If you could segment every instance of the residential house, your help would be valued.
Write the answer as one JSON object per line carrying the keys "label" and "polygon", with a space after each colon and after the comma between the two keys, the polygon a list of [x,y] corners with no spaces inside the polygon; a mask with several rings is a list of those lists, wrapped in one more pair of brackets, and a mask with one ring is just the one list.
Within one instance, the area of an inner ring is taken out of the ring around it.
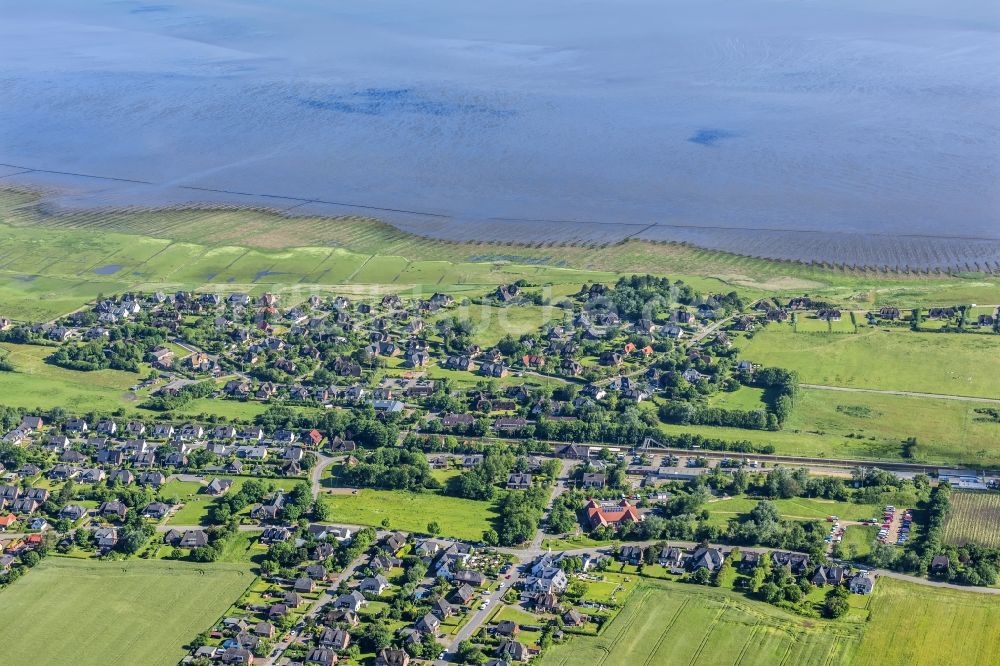
{"label": "residential house", "polygon": [[349,610],[357,613],[366,602],[364,597],[359,591],[353,591],[342,595],[334,601],[334,608],[339,609]]}
{"label": "residential house", "polygon": [[514,640],[505,637],[501,641],[494,654],[499,658],[518,662],[522,662],[526,661],[531,657],[527,647],[523,644]]}
{"label": "residential house", "polygon": [[342,629],[336,628],[323,628],[318,637],[318,642],[319,646],[337,651],[342,651],[347,649],[350,644],[351,638],[350,633]]}
{"label": "residential house", "polygon": [[700,547],[694,551],[688,562],[688,567],[693,571],[702,568],[708,569],[710,572],[714,572],[722,565],[724,558],[722,553],[718,548]]}
{"label": "residential house", "polygon": [[788,568],[791,573],[796,576],[804,574],[809,569],[809,556],[804,554],[778,551],[772,551],[771,556],[773,565]]}
{"label": "residential house", "polygon": [[223,495],[232,487],[233,483],[232,479],[224,479],[216,477],[205,487],[206,494],[217,497]]}
{"label": "residential house", "polygon": [[850,579],[848,586],[851,592],[862,595],[869,594],[873,591],[875,584],[875,576],[869,572],[860,572]]}
{"label": "residential house", "polygon": [[375,662],[375,666],[409,666],[410,662],[410,656],[405,650],[393,648],[384,648],[377,653]]}
{"label": "residential house", "polygon": [[121,501],[115,500],[103,502],[99,507],[98,510],[99,515],[106,519],[119,520],[124,520],[127,513],[128,509]]}
{"label": "residential house", "polygon": [[585,508],[587,515],[587,521],[592,528],[599,527],[616,527],[621,524],[642,522],[642,517],[636,508],[626,500],[615,503],[600,503],[595,499],[591,499]]}
{"label": "residential house", "polygon": [[362,593],[377,596],[381,595],[389,586],[389,581],[381,574],[363,579],[359,585],[359,589]]}
{"label": "residential house", "polygon": [[514,472],[509,474],[506,486],[508,490],[526,490],[530,488],[532,484],[532,474],[518,473]]}
{"label": "residential house", "polygon": [[338,657],[335,652],[327,648],[318,647],[310,650],[307,654],[304,662],[307,666],[313,664],[320,666],[333,666],[338,663]]}

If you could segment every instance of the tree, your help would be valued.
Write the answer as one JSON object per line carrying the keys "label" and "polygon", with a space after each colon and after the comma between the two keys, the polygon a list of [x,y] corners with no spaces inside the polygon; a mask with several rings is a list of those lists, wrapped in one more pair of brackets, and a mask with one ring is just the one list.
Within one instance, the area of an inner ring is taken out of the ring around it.
{"label": "tree", "polygon": [[376,652],[389,646],[392,640],[392,633],[386,624],[382,620],[377,620],[367,626],[362,635],[362,640],[365,644],[366,650],[370,652]]}
{"label": "tree", "polygon": [[495,546],[499,545],[499,536],[496,530],[492,529],[489,529],[484,531],[482,536],[483,542],[490,546]]}
{"label": "tree", "polygon": [[322,522],[330,520],[332,516],[332,512],[329,505],[321,501],[318,500],[313,503],[312,510],[312,515],[316,521]]}
{"label": "tree", "polygon": [[432,521],[427,524],[427,530],[428,534],[432,535],[436,535],[440,533],[440,524],[436,521]]}
{"label": "tree", "polygon": [[470,641],[466,640],[461,642],[458,646],[457,653],[459,663],[466,664],[472,664],[478,666],[487,662],[488,658],[479,646],[474,644]]}
{"label": "tree", "polygon": [[772,582],[766,582],[760,589],[760,594],[763,599],[769,603],[775,603],[783,598],[783,591],[778,585]]}
{"label": "tree", "polygon": [[712,576],[708,569],[703,567],[698,567],[690,576],[689,580],[693,583],[703,585],[707,585],[711,580]]}
{"label": "tree", "polygon": [[826,617],[834,619],[841,617],[847,613],[850,606],[847,597],[847,592],[840,586],[832,588],[827,594],[823,607],[823,613]]}

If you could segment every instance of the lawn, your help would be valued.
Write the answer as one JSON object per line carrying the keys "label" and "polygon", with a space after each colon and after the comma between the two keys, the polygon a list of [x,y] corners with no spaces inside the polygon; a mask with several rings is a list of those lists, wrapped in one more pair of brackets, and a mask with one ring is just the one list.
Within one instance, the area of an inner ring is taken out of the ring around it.
{"label": "lawn", "polygon": [[1000,371],[1000,336],[974,335],[947,333],[916,333],[906,329],[865,328],[858,335],[830,335],[793,332],[789,325],[772,325],[754,334],[752,339],[737,341],[742,356],[760,364],[798,370],[802,382],[822,385],[907,391],[996,398],[997,393],[996,377]]}
{"label": "lawn", "polygon": [[972,543],[984,546],[996,547],[1000,546],[1000,494],[956,491],[952,493],[950,499],[951,507],[945,526],[944,538],[946,543],[961,545]]}
{"label": "lawn", "polygon": [[[869,505],[810,498],[791,498],[771,500],[784,519],[813,521],[818,520],[824,521],[828,516],[835,515],[844,520],[858,521],[880,515],[881,507]],[[705,506],[710,513],[710,521],[723,524],[730,519],[750,512],[760,500],[752,497],[742,496],[708,502]]]}
{"label": "lawn", "polygon": [[711,406],[733,410],[750,411],[764,409],[766,405],[763,400],[764,396],[764,389],[742,386],[738,390],[730,392],[721,391],[712,395],[708,401]]}
{"label": "lawn", "polygon": [[618,615],[597,637],[573,637],[566,643],[552,648],[542,659],[543,666],[642,664],[718,664],[807,666],[845,663],[853,654],[861,629],[854,623],[803,619],[771,606],[746,600],[736,593],[721,589],[666,582],[643,580]]}
{"label": "lawn", "polygon": [[[848,558],[856,557],[861,558],[866,556],[870,553],[873,542],[877,539],[878,527],[869,525],[851,525],[846,528],[841,543],[844,552]],[[853,545],[856,550],[856,555],[852,554],[850,549]]]}
{"label": "lawn", "polygon": [[1000,649],[1000,604],[994,595],[932,588],[890,579],[881,578],[872,598],[870,618],[855,664],[878,664],[882,666],[995,666]]}
{"label": "lawn", "polygon": [[437,521],[441,530],[441,535],[476,541],[480,540],[484,531],[491,528],[491,521],[496,515],[492,503],[451,497],[430,492],[418,493],[364,489],[355,494],[322,494],[322,499],[332,510],[331,521],[339,523],[381,526],[383,520],[388,519],[390,528],[426,533],[428,522]]}
{"label": "lawn", "polygon": [[135,664],[173,666],[186,654],[182,646],[213,624],[254,580],[243,565],[223,564],[188,564],[160,561],[99,562],[51,557],[0,594],[0,643],[5,664],[49,664],[55,666],[104,666],[108,664]]}

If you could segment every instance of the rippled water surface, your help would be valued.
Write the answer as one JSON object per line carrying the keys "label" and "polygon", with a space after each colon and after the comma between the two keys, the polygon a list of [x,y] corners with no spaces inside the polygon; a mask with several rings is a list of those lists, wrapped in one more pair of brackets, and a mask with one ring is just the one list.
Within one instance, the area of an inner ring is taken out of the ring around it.
{"label": "rippled water surface", "polygon": [[200,201],[261,203],[302,212],[366,211],[413,231],[442,237],[605,242],[628,237],[675,240],[764,256],[927,266],[1000,261],[1000,4],[990,0],[863,0],[655,0],[459,2],[455,0],[302,0],[173,2],[0,0],[0,181],[59,187],[64,205],[92,206]]}

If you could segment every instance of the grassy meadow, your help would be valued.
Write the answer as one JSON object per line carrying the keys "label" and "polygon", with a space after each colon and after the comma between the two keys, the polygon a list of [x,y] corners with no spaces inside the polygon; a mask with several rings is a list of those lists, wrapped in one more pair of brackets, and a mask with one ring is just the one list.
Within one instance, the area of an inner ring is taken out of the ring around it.
{"label": "grassy meadow", "polygon": [[[695,433],[725,440],[746,440],[759,444],[772,444],[778,454],[833,458],[887,460],[901,460],[903,443],[911,436],[918,440],[914,461],[935,464],[963,464],[1000,465],[1000,425],[984,419],[973,411],[983,403],[931,398],[868,393],[835,392],[818,389],[801,389],[791,415],[782,430],[773,432],[709,426],[683,426],[661,423],[659,427],[665,434]],[[742,388],[733,394],[718,394],[710,398],[710,404],[743,409],[755,408],[753,389]],[[654,403],[642,403],[646,409],[654,409]]]}
{"label": "grassy meadow", "polygon": [[565,643],[551,648],[542,659],[543,666],[642,664],[730,664],[772,666],[819,666],[848,663],[853,656],[861,631],[859,623],[805,620],[768,605],[748,601],[737,594],[723,589],[643,580],[632,593],[623,609],[597,637],[572,637]]}
{"label": "grassy meadow", "polygon": [[[790,498],[770,500],[784,519],[807,521],[825,521],[827,517],[835,515],[844,520],[859,521],[881,515],[880,506],[811,498]],[[749,513],[760,500],[754,497],[741,496],[710,501],[705,507],[709,512],[710,521],[719,524],[724,524],[729,520]]]}
{"label": "grassy meadow", "polygon": [[878,527],[871,525],[849,525],[845,530],[841,543],[845,553],[849,556],[852,551],[849,549],[853,546],[856,553],[855,557],[865,557],[870,553],[873,542],[877,539]]}
{"label": "grassy meadow", "polygon": [[[204,485],[193,481],[181,481],[173,478],[161,487],[161,494],[166,498],[178,500],[183,505],[168,519],[168,524],[175,525],[207,525],[209,506],[214,502],[216,498],[203,492]],[[297,483],[305,483],[304,479],[283,478],[279,479],[263,479],[268,483],[289,492]],[[247,480],[254,477],[240,477],[222,475],[218,478],[229,479],[234,482],[230,492],[237,492]],[[206,475],[205,480],[207,484],[214,476]],[[247,506],[243,513],[249,513],[251,507]]]}
{"label": "grassy meadow", "polygon": [[426,533],[428,522],[438,521],[441,535],[474,541],[480,541],[484,531],[491,528],[491,521],[497,515],[490,502],[463,499],[451,497],[431,492],[417,493],[363,489],[354,494],[341,492],[321,495],[322,500],[331,510],[331,521],[379,527],[386,518],[389,522],[389,528]]}
{"label": "grassy meadow", "polygon": [[863,328],[857,335],[838,335],[797,333],[788,325],[772,325],[754,334],[752,339],[738,341],[743,357],[764,365],[797,370],[803,383],[834,386],[995,398],[997,394],[996,378],[1000,372],[1000,336],[945,333],[916,333],[906,329]]}
{"label": "grassy meadow", "polygon": [[185,655],[184,645],[216,621],[253,580],[245,565],[221,564],[191,564],[157,561],[100,562],[50,557],[0,594],[0,643],[3,647],[3,662],[13,664],[37,663],[58,666],[103,666],[116,663],[173,666]]}
{"label": "grassy meadow", "polygon": [[91,372],[81,372],[62,368],[45,362],[45,358],[53,353],[54,347],[0,343],[0,354],[5,354],[15,368],[15,372],[0,372],[0,393],[3,404],[15,407],[36,408],[50,408],[59,406],[81,414],[91,410],[113,410],[139,401],[129,393],[129,388],[143,379],[139,374],[110,369]]}

